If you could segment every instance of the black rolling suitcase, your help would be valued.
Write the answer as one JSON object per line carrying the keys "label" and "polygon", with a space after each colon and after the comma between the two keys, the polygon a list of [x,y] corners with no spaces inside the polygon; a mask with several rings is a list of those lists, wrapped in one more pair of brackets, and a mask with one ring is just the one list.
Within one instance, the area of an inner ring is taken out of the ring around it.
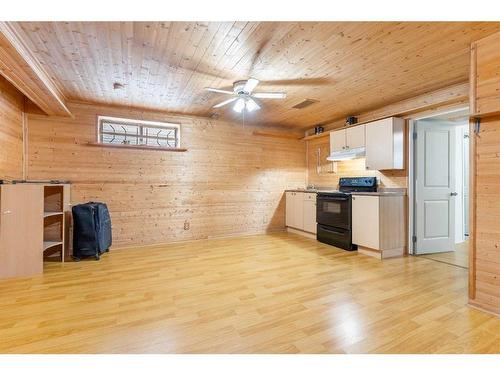
{"label": "black rolling suitcase", "polygon": [[79,260],[86,257],[95,257],[98,261],[101,254],[108,251],[112,243],[111,221],[108,209],[106,204],[97,202],[88,202],[88,203],[76,205],[72,207],[73,223],[73,255],[75,260]]}

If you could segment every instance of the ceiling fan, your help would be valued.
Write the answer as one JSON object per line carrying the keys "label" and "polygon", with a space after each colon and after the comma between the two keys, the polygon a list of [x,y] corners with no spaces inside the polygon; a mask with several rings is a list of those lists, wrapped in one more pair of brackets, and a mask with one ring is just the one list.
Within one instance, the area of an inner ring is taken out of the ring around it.
{"label": "ceiling fan", "polygon": [[213,106],[213,108],[220,108],[234,101],[233,110],[239,113],[246,109],[249,112],[262,108],[257,99],[282,99],[286,97],[286,93],[282,92],[252,92],[260,82],[254,78],[250,78],[247,80],[241,80],[233,83],[233,91],[224,90],[208,87],[204,89],[208,91],[230,95],[234,96]]}

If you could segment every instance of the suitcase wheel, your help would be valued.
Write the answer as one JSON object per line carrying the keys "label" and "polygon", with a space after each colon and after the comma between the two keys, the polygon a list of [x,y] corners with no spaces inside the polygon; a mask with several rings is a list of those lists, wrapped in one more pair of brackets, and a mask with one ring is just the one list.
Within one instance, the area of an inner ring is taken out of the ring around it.
{"label": "suitcase wheel", "polygon": [[79,262],[81,259],[81,258],[74,256],[72,257],[75,262]]}
{"label": "suitcase wheel", "polygon": [[95,258],[97,261],[100,260],[100,256],[101,255],[97,254],[96,253]]}
{"label": "suitcase wheel", "polygon": [[105,252],[109,252],[109,248],[105,250]]}

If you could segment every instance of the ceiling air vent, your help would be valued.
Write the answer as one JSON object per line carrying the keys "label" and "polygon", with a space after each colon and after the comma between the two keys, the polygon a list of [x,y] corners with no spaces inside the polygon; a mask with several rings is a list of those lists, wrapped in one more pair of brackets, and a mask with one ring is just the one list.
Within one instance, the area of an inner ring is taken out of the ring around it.
{"label": "ceiling air vent", "polygon": [[310,99],[306,99],[292,107],[293,108],[298,109],[302,109],[307,107],[315,103],[319,102],[319,100]]}

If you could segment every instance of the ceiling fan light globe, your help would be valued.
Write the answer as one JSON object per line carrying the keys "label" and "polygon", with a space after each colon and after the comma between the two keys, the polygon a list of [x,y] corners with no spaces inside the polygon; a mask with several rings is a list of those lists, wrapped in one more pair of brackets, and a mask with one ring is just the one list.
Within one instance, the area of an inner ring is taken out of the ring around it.
{"label": "ceiling fan light globe", "polygon": [[243,98],[239,98],[236,102],[233,107],[233,110],[238,113],[240,113],[244,110],[245,106],[245,100]]}
{"label": "ceiling fan light globe", "polygon": [[254,100],[250,99],[246,102],[246,108],[248,112],[252,112],[252,111],[260,109],[260,107]]}

